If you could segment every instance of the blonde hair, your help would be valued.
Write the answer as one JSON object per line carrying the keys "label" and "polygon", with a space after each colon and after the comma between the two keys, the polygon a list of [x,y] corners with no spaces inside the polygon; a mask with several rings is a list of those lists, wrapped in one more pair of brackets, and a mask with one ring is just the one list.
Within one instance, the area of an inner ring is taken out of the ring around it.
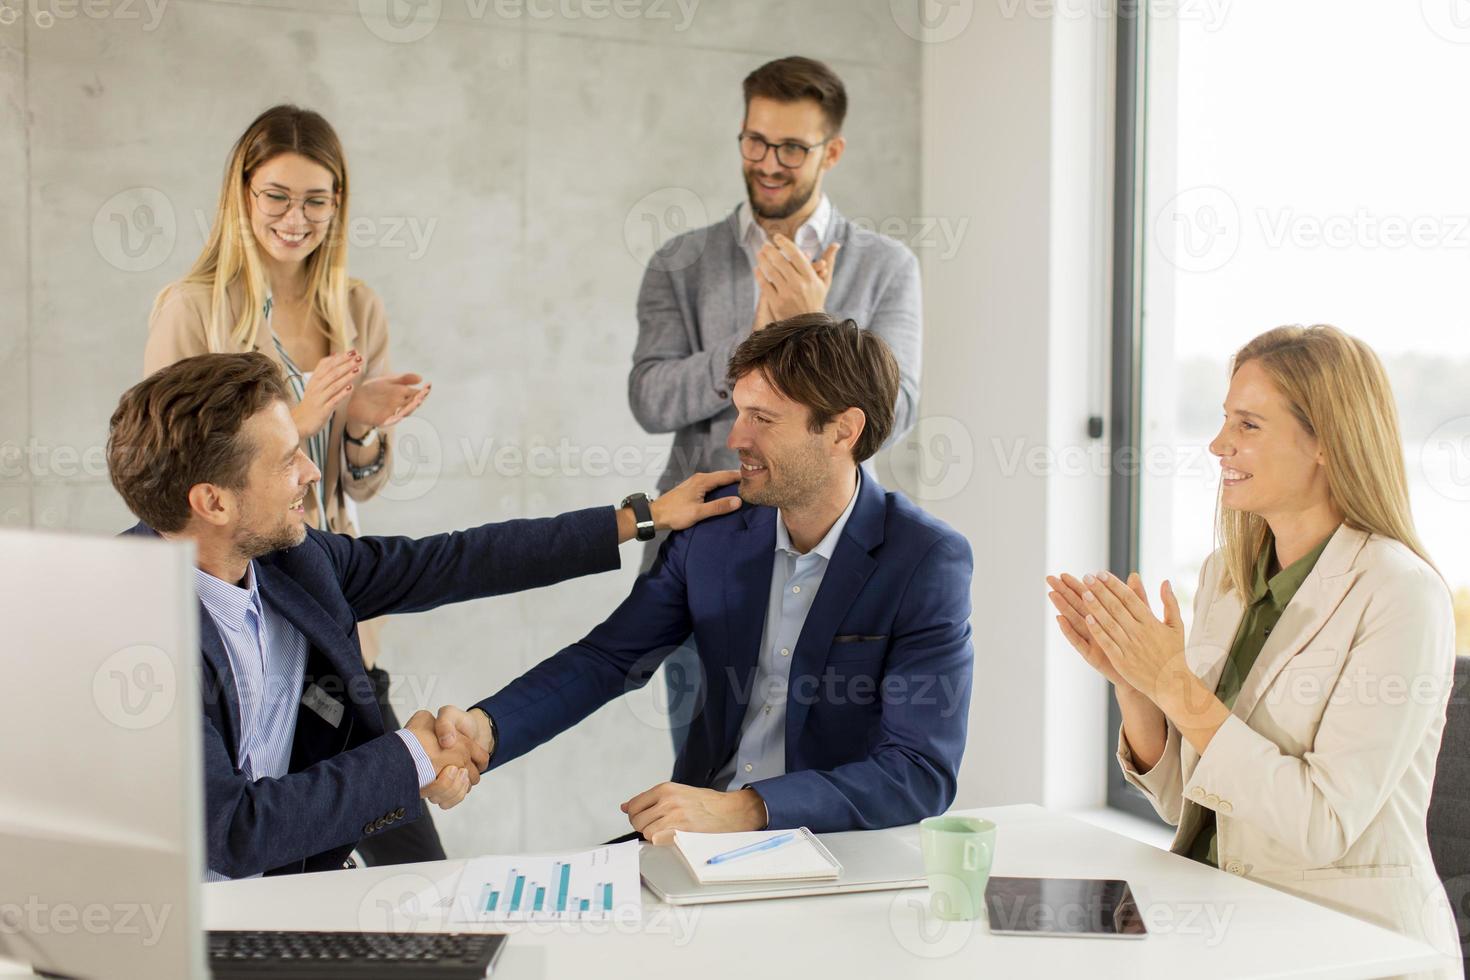
{"label": "blonde hair", "polygon": [[[1231,377],[1247,362],[1256,361],[1286,399],[1297,422],[1316,439],[1324,459],[1329,498],[1348,527],[1397,540],[1433,567],[1416,533],[1409,504],[1406,474],[1395,403],[1388,378],[1375,352],[1365,343],[1330,325],[1276,327],[1250,341],[1232,357]],[[1259,555],[1270,537],[1266,519],[1252,512],[1225,509],[1222,500],[1217,506],[1218,527],[1225,563],[1225,589],[1249,593]]]}
{"label": "blonde hair", "polygon": [[[348,287],[345,237],[340,231],[348,226],[348,178],[344,155],[337,134],[320,114],[291,105],[277,105],[258,115],[234,145],[226,167],[214,223],[203,250],[182,283],[203,285],[210,289],[209,313],[204,332],[211,354],[255,350],[263,324],[268,286],[250,222],[251,202],[250,181],[258,168],[283,153],[297,153],[326,168],[332,175],[338,204],[319,246],[304,260],[310,309],[317,314],[329,340],[339,347],[345,346]],[[237,280],[243,288],[244,306],[232,320],[228,292]],[[154,301],[155,315],[164,302],[170,288],[165,288]]]}

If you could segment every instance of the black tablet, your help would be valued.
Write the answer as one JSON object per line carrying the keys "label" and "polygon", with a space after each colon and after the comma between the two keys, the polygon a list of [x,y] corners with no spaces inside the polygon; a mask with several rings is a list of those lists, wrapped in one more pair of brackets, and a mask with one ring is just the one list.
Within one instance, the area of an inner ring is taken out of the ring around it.
{"label": "black tablet", "polygon": [[1121,880],[991,877],[986,892],[986,902],[990,931],[996,934],[1086,937],[1142,938],[1147,934],[1128,882]]}

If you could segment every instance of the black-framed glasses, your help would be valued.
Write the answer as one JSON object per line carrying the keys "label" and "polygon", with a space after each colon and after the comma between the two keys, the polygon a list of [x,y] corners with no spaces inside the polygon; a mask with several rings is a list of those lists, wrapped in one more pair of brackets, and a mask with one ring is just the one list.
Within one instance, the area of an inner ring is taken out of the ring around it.
{"label": "black-framed glasses", "polygon": [[742,132],[739,136],[740,151],[744,159],[758,163],[764,160],[771,149],[775,149],[777,162],[783,167],[794,169],[802,166],[811,150],[816,149],[831,141],[831,137],[818,143],[809,145],[793,141],[771,143],[758,134],[750,132]]}
{"label": "black-framed glasses", "polygon": [[309,195],[298,198],[274,188],[269,188],[258,190],[252,187],[249,192],[254,196],[257,206],[263,214],[272,217],[281,217],[289,212],[294,203],[301,203],[304,217],[308,222],[319,224],[330,220],[335,213],[337,204],[335,195]]}

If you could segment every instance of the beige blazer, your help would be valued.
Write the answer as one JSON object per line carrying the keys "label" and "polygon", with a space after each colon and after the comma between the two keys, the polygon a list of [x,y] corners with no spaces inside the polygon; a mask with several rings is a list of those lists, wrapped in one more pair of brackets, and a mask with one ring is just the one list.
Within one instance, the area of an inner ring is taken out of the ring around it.
{"label": "beige blazer", "polygon": [[[167,287],[150,320],[144,359],[144,376],[186,357],[223,351],[221,343],[207,328],[211,293],[207,286],[177,282]],[[379,432],[388,441],[383,469],[358,481],[346,469],[343,444],[347,407],[345,399],[336,409],[322,479],[328,526],[333,531],[356,536],[360,533],[346,502],[369,500],[387,481],[392,464],[393,438],[390,432]],[[387,321],[381,300],[369,287],[353,279],[349,286],[345,347],[333,339],[331,353],[355,347],[364,358],[364,378],[389,374]],[[257,338],[256,349],[284,367],[268,334]],[[243,300],[243,288],[237,284],[230,290],[232,323]],[[312,494],[307,497],[307,518],[312,526],[321,527]],[[305,371],[315,366],[298,365]]]}
{"label": "beige blazer", "polygon": [[[1117,756],[1126,780],[1143,792],[1163,819],[1178,828],[1172,850],[1182,853],[1193,839],[1206,808],[1216,811],[1221,868],[1428,942],[1455,958],[1425,977],[1462,978],[1457,928],[1427,844],[1426,820],[1454,667],[1454,621],[1449,590],[1432,568],[1397,541],[1341,526],[1283,614],[1245,680],[1231,715],[1201,756],[1169,724],[1165,752],[1154,768],[1140,775],[1120,731]],[[1224,560],[1216,551],[1203,567],[1186,654],[1190,668],[1213,689],[1226,663],[1245,606],[1237,593],[1223,593]]]}

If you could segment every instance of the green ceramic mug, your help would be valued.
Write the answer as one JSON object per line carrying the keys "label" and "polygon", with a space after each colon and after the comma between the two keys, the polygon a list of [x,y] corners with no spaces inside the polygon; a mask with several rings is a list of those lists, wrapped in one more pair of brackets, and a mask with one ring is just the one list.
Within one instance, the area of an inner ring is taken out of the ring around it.
{"label": "green ceramic mug", "polygon": [[939,816],[925,819],[920,824],[921,845],[931,898],[931,911],[939,918],[949,920],[966,920],[979,918],[984,908],[984,896],[994,855],[996,824],[980,818],[959,816]]}

